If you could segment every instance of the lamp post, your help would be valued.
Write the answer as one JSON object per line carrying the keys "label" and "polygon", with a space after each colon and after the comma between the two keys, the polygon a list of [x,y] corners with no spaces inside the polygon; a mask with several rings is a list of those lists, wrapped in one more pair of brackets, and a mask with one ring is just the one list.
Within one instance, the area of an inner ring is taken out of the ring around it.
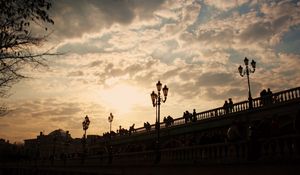
{"label": "lamp post", "polygon": [[[156,162],[159,162],[160,160],[160,150],[159,149],[160,145],[160,110],[161,100],[164,104],[165,103],[167,98],[168,92],[168,87],[165,85],[162,89],[162,85],[160,81],[158,81],[156,85],[157,89],[157,93],[156,93],[153,91],[152,90],[151,96],[153,107],[156,107],[156,129],[157,133],[156,148],[157,154],[156,158]],[[161,90],[163,91],[164,99],[161,98]]]}
{"label": "lamp post", "polygon": [[244,70],[241,64],[238,68],[239,73],[241,76],[242,77],[246,75],[247,76],[248,84],[248,95],[249,105],[249,109],[252,109],[253,107],[252,101],[251,90],[250,85],[250,81],[249,77],[250,73],[254,73],[255,71],[256,66],[256,62],[253,60],[252,59],[251,64],[252,70],[249,66],[249,61],[247,57],[246,56],[244,60],[245,68]]}
{"label": "lamp post", "polygon": [[84,131],[83,140],[83,157],[85,155],[86,147],[86,130],[88,129],[90,122],[89,117],[88,119],[88,115],[86,115],[86,118],[85,116],[83,123],[82,121],[82,126]]}
{"label": "lamp post", "polygon": [[108,147],[109,154],[109,158],[108,163],[111,164],[112,162],[112,151],[111,138],[112,140],[111,133],[111,127],[113,120],[114,117],[111,112],[110,115],[108,117],[108,121],[110,124],[109,140],[109,149]]}
{"label": "lamp post", "polygon": [[114,117],[111,112],[108,118],[108,122],[110,123],[110,135],[111,133],[111,127],[113,120]]}
{"label": "lamp post", "polygon": [[82,121],[82,125],[84,132],[84,139],[86,139],[86,130],[88,129],[90,122],[89,117],[88,119],[88,115],[86,115],[86,116],[83,122]]}

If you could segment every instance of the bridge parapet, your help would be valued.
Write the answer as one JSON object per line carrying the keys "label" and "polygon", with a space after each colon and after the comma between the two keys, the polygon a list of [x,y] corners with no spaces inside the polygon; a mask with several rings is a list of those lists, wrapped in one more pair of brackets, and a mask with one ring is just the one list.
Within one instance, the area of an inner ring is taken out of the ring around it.
{"label": "bridge parapet", "polygon": [[[197,113],[196,115],[197,119],[197,121],[209,120],[218,119],[222,117],[226,117],[229,114],[236,114],[244,112],[251,110],[257,110],[266,108],[278,105],[287,103],[292,102],[296,100],[300,100],[300,87],[290,89],[274,93],[270,96],[254,98],[252,101],[253,105],[253,109],[249,109],[249,100],[236,103],[235,102],[231,108],[232,109],[227,110],[223,107],[221,107]],[[173,124],[168,127],[172,127],[182,125],[187,123],[183,117],[180,117],[175,119],[174,120]],[[147,132],[146,128],[142,127],[135,129],[135,132],[131,134],[136,134],[140,133]],[[166,123],[162,122],[160,124],[160,128],[165,128],[165,124]],[[155,125],[153,124],[150,131],[155,131]]]}
{"label": "bridge parapet", "polygon": [[[211,164],[213,165],[218,164],[265,163],[281,163],[300,162],[300,135],[288,135],[277,137],[267,138],[256,140],[252,140],[211,144],[192,146],[188,146],[179,148],[165,149],[161,149],[161,160],[159,164],[203,164]],[[82,158],[59,160],[55,160],[54,163],[49,160],[30,161],[22,162],[22,166],[53,167],[63,167],[86,166],[91,167],[111,164],[118,165],[150,165],[155,163],[155,151],[145,151],[140,152],[113,154],[112,161],[108,155],[101,155],[86,157],[83,162]]]}

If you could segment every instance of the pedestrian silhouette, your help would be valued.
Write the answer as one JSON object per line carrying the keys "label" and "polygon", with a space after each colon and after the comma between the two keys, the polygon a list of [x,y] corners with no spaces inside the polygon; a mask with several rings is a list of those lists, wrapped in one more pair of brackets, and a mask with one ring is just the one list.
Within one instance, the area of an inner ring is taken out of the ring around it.
{"label": "pedestrian silhouette", "polygon": [[223,106],[225,113],[226,115],[228,113],[229,109],[229,105],[226,99],[225,102]]}
{"label": "pedestrian silhouette", "polygon": [[229,107],[229,112],[233,112],[233,102],[231,98],[229,98],[228,109]]}
{"label": "pedestrian silhouette", "polygon": [[193,115],[192,121],[195,122],[197,121],[197,114],[195,109],[193,109],[193,112],[192,117]]}

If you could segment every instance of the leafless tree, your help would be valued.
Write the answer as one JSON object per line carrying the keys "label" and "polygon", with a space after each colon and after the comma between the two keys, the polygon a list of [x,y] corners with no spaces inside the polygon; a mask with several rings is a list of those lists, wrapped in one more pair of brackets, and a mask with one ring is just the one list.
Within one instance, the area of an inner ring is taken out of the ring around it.
{"label": "leafless tree", "polygon": [[[10,88],[17,82],[26,77],[26,76],[21,73],[21,69],[27,66],[37,67],[38,66],[46,66],[45,61],[45,56],[50,55],[55,55],[47,51],[45,52],[32,51],[43,43],[44,43],[47,37],[47,26],[55,24],[54,22],[50,17],[48,13],[51,6],[51,0],[0,0],[0,99],[6,97]],[[6,107],[0,104],[0,116],[6,112]],[[43,32],[33,32],[37,29]]]}

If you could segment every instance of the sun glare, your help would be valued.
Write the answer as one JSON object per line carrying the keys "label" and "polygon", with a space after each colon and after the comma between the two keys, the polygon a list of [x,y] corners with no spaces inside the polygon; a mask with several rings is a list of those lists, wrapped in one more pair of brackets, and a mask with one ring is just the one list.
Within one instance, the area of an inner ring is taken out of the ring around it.
{"label": "sun glare", "polygon": [[119,113],[126,113],[131,111],[135,105],[142,105],[146,103],[146,97],[138,88],[125,84],[119,84],[121,85],[116,85],[110,88],[102,90],[100,94],[101,99],[105,106]]}

